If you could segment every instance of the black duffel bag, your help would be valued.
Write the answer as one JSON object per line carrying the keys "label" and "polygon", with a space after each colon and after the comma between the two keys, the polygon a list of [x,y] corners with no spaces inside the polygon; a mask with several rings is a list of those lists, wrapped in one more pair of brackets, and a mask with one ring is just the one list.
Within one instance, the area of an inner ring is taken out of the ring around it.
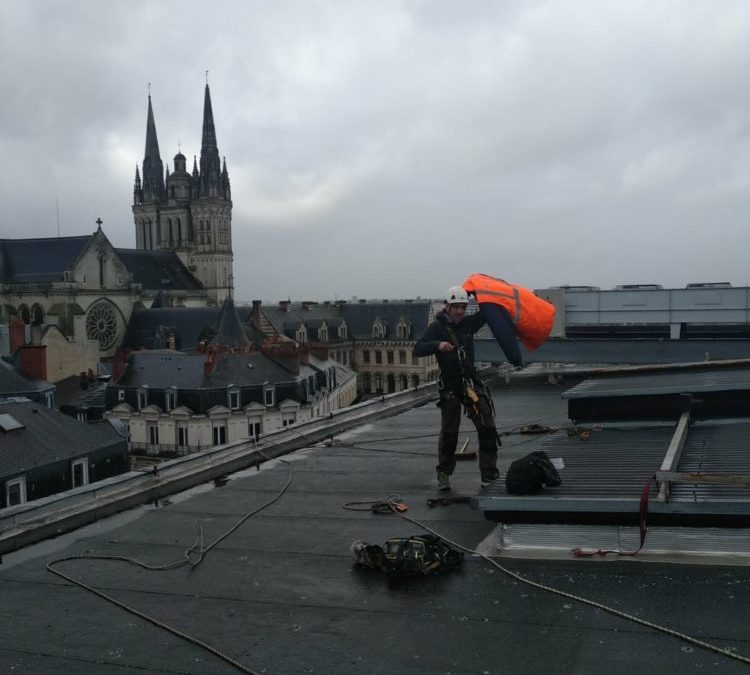
{"label": "black duffel bag", "polygon": [[544,451],[535,451],[511,463],[506,475],[506,489],[508,493],[516,495],[525,495],[539,493],[545,487],[557,487],[562,483],[558,472]]}

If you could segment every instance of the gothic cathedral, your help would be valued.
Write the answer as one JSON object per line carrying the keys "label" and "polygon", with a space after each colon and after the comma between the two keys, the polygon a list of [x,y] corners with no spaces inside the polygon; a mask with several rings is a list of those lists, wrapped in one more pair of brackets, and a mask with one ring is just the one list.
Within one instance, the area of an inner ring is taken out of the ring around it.
{"label": "gothic cathedral", "polygon": [[222,166],[217,145],[209,87],[205,87],[202,139],[199,166],[195,156],[192,173],[187,173],[185,156],[180,152],[174,157],[174,171],[170,174],[168,165],[164,168],[160,155],[150,94],[148,98],[148,108],[145,153],[142,166],[142,178],[136,165],[133,205],[137,250],[174,251],[190,271],[205,287],[210,301],[220,304],[233,290],[233,263],[231,225],[232,204],[229,178],[225,158]]}

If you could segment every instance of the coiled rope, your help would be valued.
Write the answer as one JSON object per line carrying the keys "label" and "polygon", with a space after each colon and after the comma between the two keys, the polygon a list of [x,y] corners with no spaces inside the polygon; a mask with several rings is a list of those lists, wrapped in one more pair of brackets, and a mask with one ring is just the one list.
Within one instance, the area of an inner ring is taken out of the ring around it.
{"label": "coiled rope", "polygon": [[[258,507],[245,514],[233,525],[207,546],[203,546],[203,533],[201,525],[194,545],[184,551],[183,557],[178,560],[160,565],[153,565],[131,557],[116,555],[86,554],[67,556],[50,561],[45,567],[49,572],[86,591],[91,593],[171,634],[205,650],[241,672],[251,675],[261,675],[256,671],[251,669],[209,644],[145,613],[55,568],[58,564],[78,560],[90,560],[123,562],[148,571],[163,571],[174,570],[187,565],[196,567],[204,561],[208,553],[222,541],[233,533],[250,518],[278,501],[291,485],[292,479],[292,468],[290,462],[281,458],[276,458],[288,467],[287,481],[276,495]],[[266,460],[274,459],[258,450],[259,454]]]}

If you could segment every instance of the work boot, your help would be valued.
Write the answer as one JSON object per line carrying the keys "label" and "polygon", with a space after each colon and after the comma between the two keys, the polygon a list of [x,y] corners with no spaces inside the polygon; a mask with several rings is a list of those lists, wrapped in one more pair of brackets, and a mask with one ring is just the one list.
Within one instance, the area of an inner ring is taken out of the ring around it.
{"label": "work boot", "polygon": [[496,481],[499,477],[499,471],[495,470],[494,473],[486,473],[482,474],[480,483],[482,487],[486,487],[490,485]]}
{"label": "work boot", "polygon": [[440,491],[447,491],[451,489],[450,482],[450,477],[447,473],[439,472],[437,474],[437,489]]}

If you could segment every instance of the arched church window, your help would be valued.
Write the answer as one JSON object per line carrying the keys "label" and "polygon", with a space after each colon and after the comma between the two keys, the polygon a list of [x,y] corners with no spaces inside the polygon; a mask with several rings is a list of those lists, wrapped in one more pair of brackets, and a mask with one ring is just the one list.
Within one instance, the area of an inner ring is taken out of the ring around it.
{"label": "arched church window", "polygon": [[44,310],[40,305],[36,304],[31,307],[31,323],[34,325],[40,325],[44,323]]}
{"label": "arched church window", "polygon": [[24,324],[30,325],[31,321],[30,316],[30,310],[25,304],[21,304],[18,309],[18,313]]}
{"label": "arched church window", "polygon": [[99,271],[99,284],[100,288],[105,288],[105,258],[103,254],[98,257]]}

